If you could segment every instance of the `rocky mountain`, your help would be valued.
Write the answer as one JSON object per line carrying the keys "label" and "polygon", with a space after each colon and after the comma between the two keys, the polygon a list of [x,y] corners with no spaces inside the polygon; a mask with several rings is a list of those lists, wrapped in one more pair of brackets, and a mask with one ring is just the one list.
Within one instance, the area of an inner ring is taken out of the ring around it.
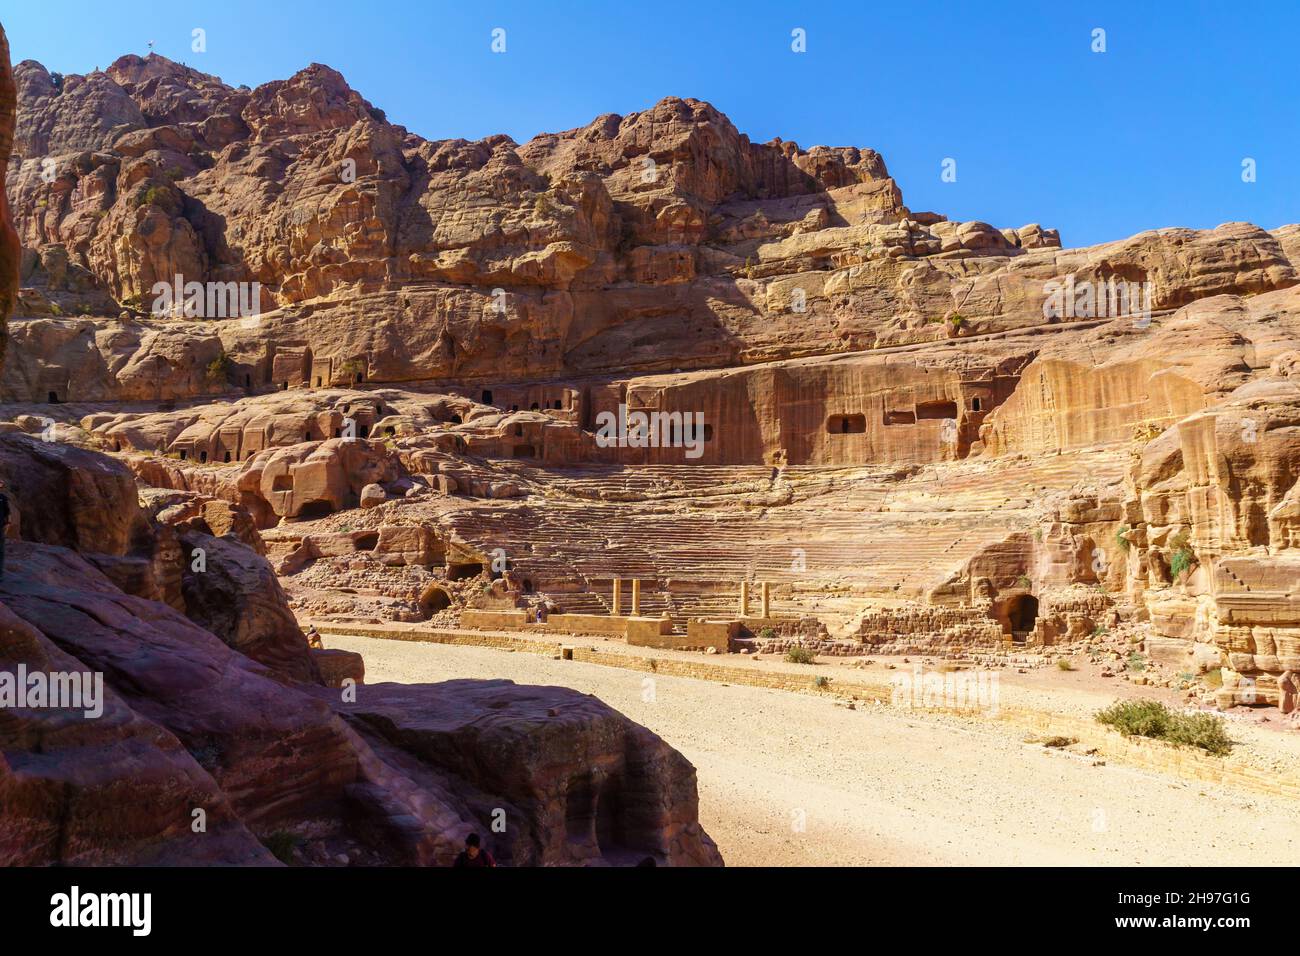
{"label": "rocky mountain", "polygon": [[[908,209],[882,158],[870,150],[753,143],[707,102],[677,99],[532,140],[426,141],[393,124],[324,65],[250,91],[158,57],[126,57],[89,76],[55,76],[33,61],[16,66],[18,134],[6,169],[22,282],[0,389],[23,485],[57,486],[71,502],[121,496],[114,519],[79,508],[46,516],[41,500],[18,502],[31,590],[0,595],[34,629],[58,606],[123,605],[163,656],[183,632],[226,667],[257,668],[252,707],[265,679],[294,684],[294,731],[351,755],[340,787],[401,820],[422,786],[448,795],[438,810],[467,821],[479,806],[472,760],[413,765],[449,718],[415,690],[385,687],[353,706],[323,705],[324,684],[358,664],[306,655],[289,633],[293,614],[344,623],[425,622],[447,626],[549,604],[568,614],[609,614],[614,580],[639,580],[637,608],[686,642],[694,624],[731,620],[738,640],[778,649],[797,640],[828,654],[992,654],[1093,646],[1115,627],[1198,706],[1295,705],[1300,678],[1300,227],[1163,228],[1077,250],[1039,224],[1000,227]],[[613,749],[583,741],[566,759],[622,768],[596,781],[524,767],[530,836],[518,859],[605,859],[598,836],[562,841],[554,824],[562,801],[617,785],[646,846],[670,861],[715,862],[715,851],[694,820],[692,774],[673,751],[588,701],[552,707],[549,691],[451,688],[473,720],[500,706],[503,736],[557,710]],[[239,803],[244,770],[213,761],[207,772],[241,821],[274,795]],[[600,422],[665,421],[658,441],[606,441]],[[183,711],[153,721],[193,754],[207,731]],[[178,570],[174,552],[231,549],[209,580]],[[42,632],[60,653],[110,659],[77,628]],[[106,464],[71,480],[35,439]],[[763,582],[779,612],[735,613],[739,586]],[[94,565],[88,596],[59,585],[58,561]],[[126,673],[122,706],[152,714]],[[610,826],[590,805],[578,813],[596,835]],[[129,507],[128,470],[144,503]],[[659,790],[634,772],[648,761]]]}
{"label": "rocky mountain", "polygon": [[[142,488],[123,462],[49,433],[31,437],[8,421],[0,426],[0,473],[12,510],[0,606],[0,865],[209,864],[450,865],[469,832],[481,832],[499,860],[516,865],[633,863],[649,855],[668,865],[720,865],[718,850],[697,823],[695,769],[663,741],[597,700],[562,688],[520,687],[508,681],[460,681],[437,685],[365,685],[363,661],[354,653],[309,648],[268,560],[254,519],[244,508],[218,499]],[[79,192],[96,180],[117,193],[119,171],[154,152],[112,153],[125,137],[197,122],[212,147],[223,133],[287,142],[355,119],[383,123],[328,71],[317,70],[324,87],[276,85],[251,96],[171,64],[127,58],[105,75],[58,78],[29,63],[12,73],[0,30],[0,160],[45,151],[74,159]],[[158,204],[127,203],[83,224],[124,230],[115,238],[103,233],[82,250],[38,240],[18,214],[27,245],[21,267],[55,296],[77,288],[104,301],[111,292],[122,299],[155,268],[222,268],[206,246],[214,220],[168,219]],[[0,196],[0,316],[13,307],[21,264],[8,210]],[[267,107],[267,122],[246,128],[238,116],[256,100]],[[76,706],[52,698],[54,682],[77,687]],[[137,264],[123,285],[102,281],[130,261]],[[195,150],[187,163],[208,162]]]}

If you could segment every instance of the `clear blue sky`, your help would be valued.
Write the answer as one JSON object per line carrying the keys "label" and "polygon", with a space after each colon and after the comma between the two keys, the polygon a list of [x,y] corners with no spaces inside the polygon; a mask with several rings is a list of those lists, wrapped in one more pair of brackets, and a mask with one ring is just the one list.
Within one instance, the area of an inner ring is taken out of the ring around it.
{"label": "clear blue sky", "polygon": [[[757,142],[779,136],[802,145],[858,145],[880,150],[911,208],[1014,227],[1034,220],[1061,230],[1065,245],[1090,244],[1165,225],[1208,226],[1245,219],[1269,228],[1300,219],[1300,71],[1297,67],[1300,7],[1296,0],[1068,2],[913,2],[909,0],[803,3],[634,0],[619,2],[366,2],[362,0],[3,0],[0,14],[16,60],[33,58],[62,73],[85,73],[126,53],[156,51],[240,85],[283,78],[314,61],[330,65],[394,121],[427,138],[476,138],[501,131],[521,142],[537,133],[582,126],[599,114],[636,112],[669,95],[707,99]],[[207,53],[191,52],[191,29],[207,30]],[[791,29],[807,30],[807,53],[791,52]],[[1242,158],[1257,160],[1258,182],[1242,183]],[[491,53],[491,30],[505,28],[507,53]],[[941,182],[941,162],[957,159],[957,182]],[[1106,29],[1107,53],[1090,51],[1095,27]]]}

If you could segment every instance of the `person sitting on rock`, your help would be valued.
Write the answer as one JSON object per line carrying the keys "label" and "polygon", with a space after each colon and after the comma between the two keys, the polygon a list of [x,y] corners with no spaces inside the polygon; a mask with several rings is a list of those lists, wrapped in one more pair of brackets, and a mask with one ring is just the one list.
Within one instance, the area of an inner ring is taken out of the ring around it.
{"label": "person sitting on rock", "polygon": [[456,858],[453,864],[454,867],[496,867],[495,861],[489,852],[481,848],[478,833],[471,833],[466,837],[465,848]]}
{"label": "person sitting on rock", "polygon": [[313,625],[309,625],[308,629],[306,633],[306,637],[309,648],[318,649],[323,649],[323,642],[320,634]]}

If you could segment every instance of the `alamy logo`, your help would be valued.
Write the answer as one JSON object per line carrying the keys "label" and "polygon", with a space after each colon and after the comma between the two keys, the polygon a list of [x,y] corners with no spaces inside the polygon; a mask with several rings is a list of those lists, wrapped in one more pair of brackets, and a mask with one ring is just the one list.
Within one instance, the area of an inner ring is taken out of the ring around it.
{"label": "alamy logo", "polygon": [[1148,281],[1137,283],[1112,277],[1095,283],[1090,280],[1076,281],[1074,274],[1068,274],[1063,281],[1052,280],[1044,284],[1043,315],[1045,319],[1062,318],[1112,318],[1132,316],[1138,319],[1137,326],[1144,327],[1150,323],[1152,304],[1152,283]]}
{"label": "alamy logo", "polygon": [[595,437],[597,445],[602,448],[615,447],[681,447],[686,449],[685,458],[696,459],[703,455],[705,436],[704,414],[700,412],[629,412],[626,404],[619,404],[617,413],[605,410],[596,415],[597,431]]}
{"label": "alamy logo", "polygon": [[999,673],[987,670],[942,672],[936,671],[923,671],[921,665],[915,664],[911,673],[904,672],[891,677],[891,705],[900,707],[968,709],[985,711],[990,715],[997,714],[999,695]]}
{"label": "alamy logo", "polygon": [[151,931],[151,893],[82,893],[75,884],[68,893],[57,893],[51,897],[50,925],[56,927],[130,927],[136,937],[148,936]]}
{"label": "alamy logo", "polygon": [[103,674],[96,672],[60,672],[28,671],[25,664],[19,662],[15,672],[0,671],[0,709],[13,708],[19,709],[38,708],[82,710],[87,719],[99,718],[103,712]]}
{"label": "alamy logo", "polygon": [[155,297],[151,310],[154,315],[193,318],[248,318],[260,315],[260,282],[186,282],[178,273],[171,284],[161,280],[152,286],[151,292]]}

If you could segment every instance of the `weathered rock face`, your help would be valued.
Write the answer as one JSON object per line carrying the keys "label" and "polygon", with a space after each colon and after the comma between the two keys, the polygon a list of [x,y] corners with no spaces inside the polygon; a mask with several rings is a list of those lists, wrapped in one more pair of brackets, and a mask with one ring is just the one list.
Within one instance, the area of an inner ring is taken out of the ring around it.
{"label": "weathered rock face", "polygon": [[[678,754],[634,724],[574,692],[548,690],[546,700],[562,719],[566,753],[550,738],[551,757],[584,759],[628,777],[634,798],[647,786],[659,804],[605,805],[601,825],[620,835],[618,844],[596,845],[586,834],[554,827],[555,802],[569,799],[553,775],[577,778],[585,769],[534,762],[529,747],[482,746],[466,739],[463,766],[431,764],[376,739],[374,747],[336,713],[345,700],[367,703],[364,668],[355,655],[310,653],[266,559],[230,534],[219,539],[198,528],[227,519],[235,531],[237,510],[184,493],[151,493],[154,518],[139,504],[132,475],[120,462],[61,440],[43,440],[12,431],[0,435],[0,471],[15,498],[19,541],[11,542],[0,590],[0,665],[9,677],[21,667],[47,675],[83,675],[97,689],[79,709],[31,701],[0,720],[0,862],[8,864],[270,864],[287,835],[298,845],[291,860],[304,863],[449,864],[469,831],[486,831],[496,778],[478,769],[489,763],[522,794],[547,793],[548,801],[506,800],[527,843],[503,847],[503,858],[527,862],[624,862],[623,853],[653,854],[665,862],[720,863],[716,850],[696,822],[694,771]],[[419,702],[433,699],[446,720],[462,709],[473,723],[481,704],[472,687],[406,687],[406,703],[420,721]],[[527,720],[534,694],[514,687],[492,701],[509,711],[518,694],[522,733],[543,739]],[[654,782],[636,770],[645,764]]]}
{"label": "weathered rock face", "polygon": [[[483,719],[483,691],[475,682],[405,687],[396,695],[362,686],[354,691],[360,712],[372,706],[400,727],[432,732],[434,723],[464,727],[456,761],[420,753],[420,747],[376,750],[334,714],[342,695],[320,688],[315,696],[272,679],[270,672],[167,606],[124,594],[72,551],[40,545],[15,544],[0,589],[0,658],[4,666],[102,675],[105,690],[101,717],[35,707],[15,712],[0,728],[0,788],[7,810],[0,824],[0,858],[6,863],[269,863],[273,860],[251,835],[297,834],[302,862],[413,863],[449,863],[471,830],[485,831],[493,806],[508,806],[517,840],[500,850],[516,862],[625,862],[623,853],[654,854],[664,862],[717,864],[721,858],[695,821],[694,769],[660,740],[589,698],[564,690],[489,686],[493,731],[482,738],[467,729]],[[556,825],[555,813],[584,799],[576,782],[586,774],[605,782],[607,801],[583,830]],[[539,727],[538,701],[556,718],[551,734]],[[190,826],[201,808],[209,833],[195,836]]]}
{"label": "weathered rock face", "polygon": [[62,546],[81,551],[118,556],[149,545],[150,527],[138,501],[134,476],[122,462],[60,441],[48,441],[13,432],[0,435],[0,474],[15,512],[19,538],[30,541]]}
{"label": "weathered rock face", "polygon": [[307,644],[268,560],[238,543],[191,530],[179,536],[185,561],[181,587],[187,616],[235,649],[291,681],[319,681],[319,675],[313,667]]}
{"label": "weathered rock face", "polygon": [[[12,314],[17,300],[19,263],[21,252],[6,193],[0,196],[0,364],[4,363],[7,341],[7,320]],[[0,163],[7,169],[14,142],[17,92],[9,54],[8,42],[4,30],[0,26]]]}
{"label": "weathered rock face", "polygon": [[[6,809],[0,817],[0,861],[3,865],[200,864],[246,865],[273,863],[273,859],[236,815],[225,794],[172,733],[137,712],[109,686],[98,703],[103,713],[87,720],[85,711],[6,707],[0,730],[0,802]],[[6,606],[0,603],[0,670],[73,674],[87,671],[84,664]],[[195,833],[191,825],[196,807],[206,814],[206,832]]]}
{"label": "weathered rock face", "polygon": [[[1159,654],[1198,670],[1218,659],[1230,672],[1282,698],[1300,624],[1287,578],[1300,535],[1293,384],[1300,374],[1300,231],[1231,222],[1209,230],[1161,229],[1084,249],[1062,249],[1058,234],[1035,223],[1014,229],[908,210],[881,157],[869,150],[752,143],[706,102],[678,99],[517,144],[504,137],[430,143],[395,126],[324,65],[247,91],[155,56],[127,57],[88,77],[55,78],[34,62],[17,68],[20,135],[6,178],[24,251],[23,291],[0,396],[45,405],[15,426],[36,433],[122,455],[142,483],[186,493],[138,535],[88,512],[84,531],[38,526],[40,541],[101,549],[87,556],[122,589],[197,612],[228,643],[300,677],[305,660],[277,611],[250,630],[221,612],[230,607],[282,606],[261,563],[246,559],[208,593],[176,572],[189,539],[209,531],[265,547],[297,608],[344,617],[427,619],[477,599],[528,603],[540,592],[571,610],[603,611],[612,577],[644,580],[643,609],[684,619],[730,612],[739,580],[768,580],[794,613],[775,623],[782,638],[827,626],[874,647],[949,648],[1078,642],[1116,622],[1146,624]],[[198,310],[154,308],[155,282],[209,283]],[[600,441],[601,423],[658,415],[661,441]],[[100,494],[98,479],[60,476],[70,493]],[[229,313],[242,298],[257,283],[259,315]],[[699,415],[697,442],[678,439]]]}
{"label": "weathered rock face", "polygon": [[370,685],[356,704],[345,705],[342,712],[426,763],[467,780],[484,796],[472,802],[475,814],[488,819],[496,806],[506,810],[509,860],[517,864],[571,864],[605,860],[632,863],[649,853],[672,865],[719,865],[722,858],[696,821],[695,773],[688,761],[648,730],[632,723],[595,698],[552,687],[519,687],[508,681],[461,681],[446,682],[437,696],[423,688],[397,684]]}

